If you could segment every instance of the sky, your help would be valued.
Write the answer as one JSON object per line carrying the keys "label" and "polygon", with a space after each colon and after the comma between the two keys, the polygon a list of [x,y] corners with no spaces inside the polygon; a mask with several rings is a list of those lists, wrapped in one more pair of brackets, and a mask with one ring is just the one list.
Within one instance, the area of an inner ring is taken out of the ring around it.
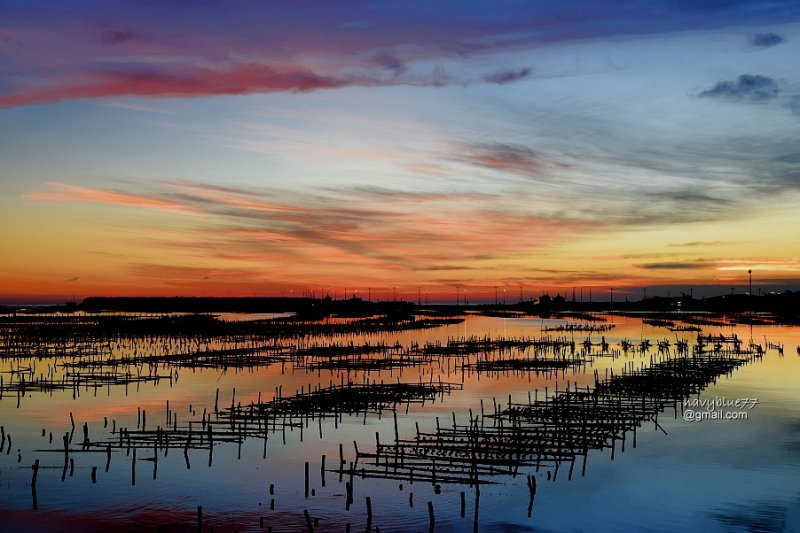
{"label": "sky", "polygon": [[752,270],[754,292],[800,287],[800,4],[796,0],[440,1],[247,1],[0,0],[0,302],[58,302],[95,295],[239,296],[322,295],[413,299],[487,301],[560,293],[637,299],[644,295],[711,294],[748,291],[748,270]]}

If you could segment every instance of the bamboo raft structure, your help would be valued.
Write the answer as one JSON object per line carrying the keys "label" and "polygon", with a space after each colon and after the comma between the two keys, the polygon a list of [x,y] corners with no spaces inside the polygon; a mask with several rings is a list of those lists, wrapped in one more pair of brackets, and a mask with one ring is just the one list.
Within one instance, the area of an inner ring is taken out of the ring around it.
{"label": "bamboo raft structure", "polygon": [[611,449],[612,460],[619,445],[624,452],[627,434],[631,433],[634,448],[637,429],[650,420],[659,429],[658,415],[671,406],[676,416],[684,400],[699,393],[718,378],[761,356],[753,351],[732,349],[667,359],[640,369],[630,369],[601,381],[597,376],[594,388],[567,387],[541,399],[531,399],[525,404],[512,403],[510,396],[505,410],[496,405],[493,413],[470,416],[468,424],[458,424],[454,414],[452,425],[440,425],[437,417],[436,431],[418,432],[407,439],[395,434],[394,442],[382,444],[376,436],[375,452],[364,451],[355,443],[356,459],[349,468],[341,467],[331,471],[344,474],[400,480],[477,485],[491,482],[496,475],[517,476],[521,467],[547,468],[547,479],[556,479],[561,469],[568,468],[570,480],[578,458],[582,459],[581,474],[585,475],[588,450]]}
{"label": "bamboo raft structure", "polygon": [[421,347],[412,345],[412,350],[416,349],[427,355],[469,355],[497,351],[501,351],[514,349],[521,350],[532,347],[539,353],[549,351],[556,354],[568,351],[575,352],[575,341],[560,337],[554,338],[547,336],[538,338],[532,337],[514,337],[506,338],[478,337],[473,336],[465,338],[448,338],[446,343],[436,342],[430,342]]}
{"label": "bamboo raft structure", "polygon": [[[109,349],[112,343],[125,339],[137,339],[152,343],[158,339],[169,338],[182,343],[201,342],[216,339],[242,340],[251,339],[281,339],[320,336],[340,336],[428,329],[463,322],[461,318],[382,317],[371,319],[329,322],[325,320],[304,321],[281,319],[262,319],[242,321],[222,320],[212,315],[192,314],[193,315],[141,316],[122,315],[34,316],[0,317],[0,358],[15,357],[50,357],[54,355],[84,354],[83,350],[103,346]],[[90,354],[99,355],[107,352],[90,350]],[[71,351],[64,351],[72,345]]]}
{"label": "bamboo raft structure", "polygon": [[657,327],[671,328],[676,326],[675,322],[668,320],[653,318],[643,318],[642,323],[652,326]]}
{"label": "bamboo raft structure", "polygon": [[56,374],[54,365],[48,365],[46,372],[37,372],[36,366],[8,371],[8,379],[0,373],[0,401],[7,395],[17,395],[18,408],[22,397],[31,392],[50,393],[57,391],[72,391],[74,398],[80,397],[82,392],[92,392],[96,395],[97,391],[104,388],[123,387],[127,390],[129,386],[145,383],[158,384],[163,381],[169,383],[171,387],[178,379],[178,372],[171,370],[167,373],[163,373],[156,367],[131,367],[107,369],[73,369]]}
{"label": "bamboo raft structure", "polygon": [[[602,339],[600,351],[593,350],[595,344],[588,339],[579,344],[562,338],[553,339],[549,337],[539,339],[501,340],[497,343],[487,342],[492,346],[503,347],[495,350],[488,350],[473,362],[463,362],[461,366],[466,373],[499,373],[504,372],[521,373],[525,372],[548,373],[555,371],[565,371],[570,368],[586,365],[596,357],[616,355],[609,351],[609,345]],[[532,353],[525,349],[529,347],[533,347]]]}
{"label": "bamboo raft structure", "polygon": [[395,382],[391,383],[374,382],[332,384],[324,388],[320,387],[309,390],[303,389],[290,397],[278,397],[268,402],[233,407],[220,411],[218,418],[224,421],[253,421],[267,417],[312,418],[341,417],[342,413],[348,415],[370,413],[377,414],[396,410],[397,406],[434,401],[462,388],[462,384],[432,381],[426,383],[422,382],[414,383]]}
{"label": "bamboo raft structure", "polygon": [[295,367],[314,371],[323,369],[330,370],[355,371],[368,372],[408,367],[415,367],[432,364],[432,357],[410,353],[400,353],[376,357],[352,356],[324,357],[312,357],[299,360]]}
{"label": "bamboo raft structure", "polygon": [[702,332],[702,327],[695,325],[676,325],[666,328],[672,332]]}
{"label": "bamboo raft structure", "polygon": [[299,357],[308,356],[322,357],[333,356],[367,355],[372,354],[383,354],[388,352],[395,353],[403,350],[403,346],[398,341],[394,344],[390,345],[384,342],[356,344],[351,341],[349,344],[332,343],[326,344],[314,343],[299,348],[294,354]]}
{"label": "bamboo raft structure", "polygon": [[520,358],[511,358],[505,359],[502,358],[498,359],[480,360],[473,363],[467,363],[461,366],[465,371],[484,372],[503,372],[507,371],[518,372],[524,371],[543,372],[547,372],[555,370],[565,370],[572,367],[585,364],[586,360],[582,359],[560,360],[556,359]]}
{"label": "bamboo raft structure", "polygon": [[579,323],[570,323],[561,325],[544,327],[542,331],[563,332],[603,332],[610,331],[617,326],[614,324],[601,324]]}
{"label": "bamboo raft structure", "polygon": [[159,453],[168,454],[169,450],[182,450],[188,468],[190,468],[189,451],[204,450],[208,452],[208,461],[211,466],[215,444],[232,443],[241,446],[247,438],[264,440],[264,456],[269,435],[282,432],[285,445],[286,430],[300,429],[301,435],[311,420],[317,420],[321,434],[323,418],[333,418],[337,425],[343,416],[361,415],[365,422],[367,414],[380,414],[390,411],[394,412],[404,404],[407,413],[410,404],[432,402],[462,388],[461,384],[436,381],[412,383],[385,383],[366,380],[360,383],[331,384],[327,387],[303,388],[294,395],[283,397],[280,388],[272,400],[253,402],[244,405],[235,402],[235,388],[230,407],[219,409],[219,389],[213,413],[204,410],[200,419],[178,421],[177,414],[170,411],[167,402],[167,424],[147,427],[147,412],[139,409],[136,428],[118,427],[113,420],[109,438],[90,440],[88,426],[84,426],[84,439],[79,449],[72,446],[72,433],[65,435],[63,448],[36,450],[40,452],[62,452],[66,454],[86,452],[106,453],[110,464],[112,451],[125,451],[128,456],[137,450],[152,451],[148,459],[157,463]]}
{"label": "bamboo raft structure", "polygon": [[775,350],[781,355],[785,354],[784,353],[784,345],[780,343],[775,343],[771,342],[765,337],[764,339],[766,348]]}
{"label": "bamboo raft structure", "polygon": [[270,344],[268,345],[235,346],[227,348],[212,349],[207,346],[203,349],[181,353],[146,355],[142,354],[124,355],[114,358],[84,358],[76,361],[63,363],[62,366],[66,368],[111,367],[132,365],[141,366],[147,365],[151,366],[158,365],[189,368],[194,367],[205,367],[216,368],[239,367],[237,368],[267,366],[274,363],[286,361],[293,352],[293,346]]}

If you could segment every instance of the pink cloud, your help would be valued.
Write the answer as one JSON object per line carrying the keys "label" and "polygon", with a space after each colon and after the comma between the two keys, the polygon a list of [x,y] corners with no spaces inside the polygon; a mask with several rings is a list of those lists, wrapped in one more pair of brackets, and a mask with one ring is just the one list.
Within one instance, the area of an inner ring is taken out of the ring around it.
{"label": "pink cloud", "polygon": [[49,182],[49,191],[33,192],[24,194],[23,198],[38,200],[90,202],[95,203],[145,208],[187,213],[195,211],[191,206],[160,198],[130,193],[110,191],[92,188],[83,187],[71,184],[58,182]]}
{"label": "pink cloud", "polygon": [[173,69],[169,72],[156,71],[142,72],[107,72],[90,74],[80,81],[46,88],[30,88],[0,97],[0,108],[29,104],[52,103],[71,99],[125,96],[195,97],[199,96],[262,93],[281,91],[307,91],[326,88],[333,88],[355,83],[366,84],[365,80],[342,81],[301,69],[275,69],[264,65],[246,64],[224,69],[217,69],[194,67]]}

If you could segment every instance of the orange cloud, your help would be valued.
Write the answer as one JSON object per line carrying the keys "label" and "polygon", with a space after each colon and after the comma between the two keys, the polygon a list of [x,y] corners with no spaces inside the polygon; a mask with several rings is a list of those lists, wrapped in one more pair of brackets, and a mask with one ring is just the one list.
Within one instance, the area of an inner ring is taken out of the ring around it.
{"label": "orange cloud", "polygon": [[523,210],[524,203],[499,194],[489,195],[436,192],[417,193],[384,189],[316,189],[301,195],[283,190],[235,188],[177,181],[161,183],[162,190],[152,193],[95,189],[62,183],[51,183],[48,191],[27,193],[26,199],[86,202],[203,215],[187,227],[149,230],[142,228],[115,228],[117,235],[122,235],[137,257],[124,274],[138,279],[147,278],[169,286],[225,287],[243,289],[247,285],[307,283],[388,284],[396,283],[399,275],[416,283],[432,283],[441,271],[456,273],[465,282],[472,275],[495,280],[500,272],[491,270],[488,255],[506,256],[531,253],[562,239],[599,229],[600,225],[521,212],[507,212],[510,205]]}
{"label": "orange cloud", "polygon": [[189,206],[181,203],[150,196],[83,187],[71,184],[59,182],[49,182],[48,186],[52,189],[48,191],[25,193],[22,198],[38,200],[63,201],[67,202],[71,201],[86,202],[154,209],[187,213],[196,211]]}
{"label": "orange cloud", "polygon": [[[681,283],[725,283],[724,270],[752,268],[786,276],[797,267],[792,260],[757,258],[699,258],[657,253],[609,256],[574,256],[558,251],[564,242],[578,243],[619,228],[612,223],[597,223],[564,215],[550,216],[536,212],[536,203],[519,194],[434,191],[416,192],[369,187],[307,189],[303,194],[281,189],[241,188],[182,181],[158,182],[147,192],[91,188],[65,183],[50,183],[46,190],[26,194],[25,198],[42,201],[83,202],[185,214],[187,223],[168,227],[149,227],[146,218],[132,227],[128,221],[93,228],[95,239],[113,243],[120,254],[106,261],[105,269],[72,265],[46,284],[51,292],[60,289],[66,294],[96,292],[126,294],[272,294],[293,288],[296,292],[324,287],[372,287],[374,292],[397,285],[424,287],[431,297],[453,298],[452,285],[468,289],[471,297],[493,297],[494,286],[512,287],[516,299],[520,285],[530,297],[536,289],[554,292],[572,286],[594,287],[601,292],[612,286],[623,295],[624,287]],[[630,259],[664,259],[660,262],[631,264]],[[101,283],[96,279],[99,272],[108,278]]]}

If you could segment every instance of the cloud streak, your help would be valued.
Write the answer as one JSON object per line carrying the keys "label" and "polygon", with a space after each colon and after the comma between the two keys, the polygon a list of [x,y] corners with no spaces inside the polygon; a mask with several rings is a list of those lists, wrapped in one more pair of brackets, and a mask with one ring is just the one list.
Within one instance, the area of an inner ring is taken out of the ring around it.
{"label": "cloud streak", "polygon": [[486,75],[482,78],[485,82],[500,85],[508,84],[528,78],[533,73],[532,68],[527,68],[515,69],[517,70],[506,69],[498,71]]}
{"label": "cloud streak", "polygon": [[153,196],[78,186],[73,184],[58,182],[48,182],[49,190],[22,194],[23,198],[35,200],[43,200],[63,202],[82,202],[151,209],[173,212],[184,213],[196,212],[191,206],[178,202]]}
{"label": "cloud streak", "polygon": [[460,150],[457,160],[476,166],[501,172],[506,172],[526,176],[538,176],[541,172],[541,162],[536,152],[527,147],[518,145],[496,143],[494,144],[480,144],[464,146]]}
{"label": "cloud streak", "polygon": [[193,68],[174,68],[170,71],[154,70],[135,72],[96,72],[77,83],[54,87],[27,90],[0,97],[0,107],[11,107],[20,105],[50,103],[73,99],[124,96],[194,97],[201,96],[264,93],[281,91],[304,92],[313,90],[335,88],[347,85],[364,85],[370,82],[365,79],[339,80],[316,74],[307,70],[277,70],[268,66],[255,64],[246,64],[227,69]]}
{"label": "cloud streak", "polygon": [[691,270],[708,268],[708,266],[705,262],[699,261],[694,262],[670,262],[648,263],[637,265],[640,268],[648,270]]}
{"label": "cloud streak", "polygon": [[110,45],[114,45],[125,42],[143,39],[143,36],[136,32],[131,30],[109,30],[103,34],[102,39],[103,42]]}
{"label": "cloud streak", "polygon": [[488,253],[507,256],[545,248],[563,238],[598,230],[602,225],[523,212],[509,212],[504,208],[509,200],[506,196],[467,194],[463,196],[451,191],[421,194],[404,191],[346,189],[334,190],[316,189],[301,194],[277,189],[254,189],[212,186],[192,182],[172,181],[163,183],[163,189],[155,195],[87,188],[61,183],[51,183],[48,190],[25,194],[26,199],[67,202],[90,202],[113,206],[153,209],[199,216],[192,231],[181,235],[179,245],[165,235],[154,234],[138,245],[175,250],[205,263],[222,260],[234,264],[295,265],[294,269],[312,276],[330,276],[334,264],[371,272],[366,275],[396,276],[399,271],[421,275],[443,271],[470,271],[480,267],[475,258]]}

